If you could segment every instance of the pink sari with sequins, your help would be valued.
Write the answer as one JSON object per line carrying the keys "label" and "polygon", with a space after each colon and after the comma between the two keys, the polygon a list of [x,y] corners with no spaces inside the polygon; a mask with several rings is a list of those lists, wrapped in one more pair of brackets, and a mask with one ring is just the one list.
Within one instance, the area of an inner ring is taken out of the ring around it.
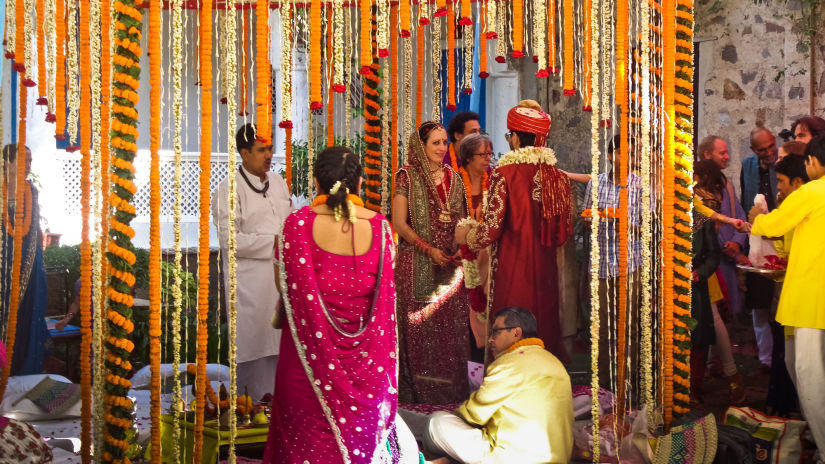
{"label": "pink sari with sequins", "polygon": [[387,436],[394,426],[397,404],[397,341],[393,268],[395,249],[389,224],[380,214],[369,220],[372,227],[372,245],[366,254],[355,256],[336,255],[321,249],[313,240],[312,229],[316,214],[309,206],[292,213],[286,220],[280,244],[282,290],[289,331],[282,337],[270,428],[264,462],[281,463],[372,463],[374,456],[385,452]]}

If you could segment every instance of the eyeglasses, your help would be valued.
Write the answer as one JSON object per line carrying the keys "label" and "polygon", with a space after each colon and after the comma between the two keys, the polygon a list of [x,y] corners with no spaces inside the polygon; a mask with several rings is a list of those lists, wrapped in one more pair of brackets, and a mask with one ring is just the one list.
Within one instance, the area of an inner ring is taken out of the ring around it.
{"label": "eyeglasses", "polygon": [[477,153],[473,155],[475,156],[486,157],[490,157],[490,159],[493,155],[493,152],[491,151],[487,152]]}
{"label": "eyeglasses", "polygon": [[512,131],[508,131],[508,132],[504,134],[505,139],[508,140],[511,138],[514,132]]}
{"label": "eyeglasses", "polygon": [[517,327],[502,327],[500,328],[492,328],[491,331],[491,336],[495,337],[496,336],[501,332],[505,330],[510,330],[515,328]]}

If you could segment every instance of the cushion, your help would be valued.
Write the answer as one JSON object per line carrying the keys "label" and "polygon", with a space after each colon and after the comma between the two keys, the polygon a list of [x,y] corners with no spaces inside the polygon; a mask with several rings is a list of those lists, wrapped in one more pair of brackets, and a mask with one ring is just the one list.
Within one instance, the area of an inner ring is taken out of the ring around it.
{"label": "cushion", "polygon": [[81,402],[77,401],[64,411],[54,414],[47,412],[26,396],[46,378],[56,381],[71,384],[70,380],[62,376],[53,374],[36,374],[38,375],[16,376],[9,377],[6,391],[0,409],[0,415],[23,421],[35,421],[80,417]]}
{"label": "cushion", "polygon": [[[221,382],[224,381],[228,382],[230,375],[229,367],[221,364],[207,364],[206,368],[208,380]],[[150,366],[147,365],[135,373],[130,380],[132,384],[132,389],[149,389],[151,378],[151,373]],[[162,382],[170,382],[173,375],[173,365],[171,364],[161,364],[160,371]],[[180,372],[185,372],[186,364],[179,364]]]}

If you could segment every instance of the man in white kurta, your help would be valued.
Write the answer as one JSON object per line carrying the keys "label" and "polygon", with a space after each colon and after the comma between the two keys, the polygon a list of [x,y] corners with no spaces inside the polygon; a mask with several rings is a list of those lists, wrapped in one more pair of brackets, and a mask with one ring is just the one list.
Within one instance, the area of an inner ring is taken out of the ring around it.
{"label": "man in white kurta", "polygon": [[[272,147],[256,140],[254,126],[248,123],[237,132],[236,143],[243,162],[234,173],[236,181],[236,204],[235,227],[236,231],[237,327],[236,337],[237,355],[237,384],[241,393],[246,387],[251,397],[257,401],[267,393],[273,392],[281,332],[273,328],[271,322],[279,295],[275,283],[273,262],[275,250],[284,220],[292,209],[289,191],[285,181],[276,173],[271,172]],[[228,177],[220,184],[213,197],[212,212],[221,245],[225,284],[228,289],[228,217]]]}

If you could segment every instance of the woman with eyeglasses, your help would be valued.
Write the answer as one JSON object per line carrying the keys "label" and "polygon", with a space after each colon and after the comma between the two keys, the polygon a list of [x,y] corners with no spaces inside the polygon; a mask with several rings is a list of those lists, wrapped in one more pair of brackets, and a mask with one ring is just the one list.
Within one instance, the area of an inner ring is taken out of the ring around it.
{"label": "woman with eyeglasses", "polygon": [[[463,138],[458,152],[459,166],[458,171],[463,182],[470,217],[477,222],[482,222],[488,196],[489,184],[489,174],[493,154],[491,138],[482,134],[470,134]],[[474,361],[483,362],[486,337],[486,323],[479,316],[485,313],[487,300],[487,281],[489,265],[489,249],[485,248],[476,253],[470,252],[469,247],[461,246],[461,254],[464,261],[465,283],[470,295],[470,326],[474,344],[471,347],[471,354]],[[471,274],[479,276],[477,278],[469,278]],[[474,267],[472,271],[467,268]]]}
{"label": "woman with eyeglasses", "polygon": [[441,163],[448,148],[447,133],[441,124],[432,121],[423,123],[409,138],[407,150],[408,165],[398,171],[392,209],[393,226],[399,237],[399,248],[395,275],[399,337],[399,402],[437,404],[462,402],[469,393],[466,362],[469,358],[469,337],[467,325],[469,304],[454,238],[457,222],[467,216],[465,193],[460,176],[450,167]]}

